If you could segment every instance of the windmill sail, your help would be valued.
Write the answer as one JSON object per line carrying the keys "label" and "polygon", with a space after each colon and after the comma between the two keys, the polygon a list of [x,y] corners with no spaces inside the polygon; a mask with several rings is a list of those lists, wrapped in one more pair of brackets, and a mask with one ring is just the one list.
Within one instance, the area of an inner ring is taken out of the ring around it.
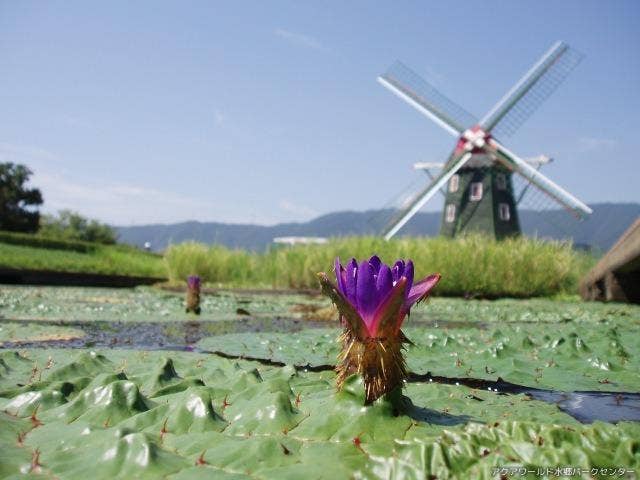
{"label": "windmill sail", "polygon": [[396,234],[424,205],[429,200],[437,193],[461,167],[472,157],[472,153],[464,153],[464,154],[450,161],[440,174],[435,177],[432,183],[419,192],[404,208],[400,210],[388,225],[384,233],[384,238],[388,240]]}
{"label": "windmill sail", "polygon": [[500,136],[508,136],[514,133],[563,81],[582,59],[582,54],[572,49],[566,44],[558,41],[516,84],[485,116],[480,122],[482,128]]}
{"label": "windmill sail", "polygon": [[454,136],[458,136],[468,127],[476,123],[475,117],[442,94],[438,90],[417,74],[400,62],[396,62],[378,79],[380,83],[402,99],[427,116]]}
{"label": "windmill sail", "polygon": [[495,140],[490,140],[490,146],[495,149],[498,159],[510,169],[521,175],[525,178],[533,185],[554,199],[561,205],[575,214],[578,218],[582,218],[592,213],[592,210],[584,203],[549,179],[522,159]]}

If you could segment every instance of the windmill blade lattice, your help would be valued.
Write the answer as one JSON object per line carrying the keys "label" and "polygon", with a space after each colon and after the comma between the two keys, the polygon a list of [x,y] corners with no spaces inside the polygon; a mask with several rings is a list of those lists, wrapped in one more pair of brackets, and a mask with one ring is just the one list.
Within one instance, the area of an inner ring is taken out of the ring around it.
{"label": "windmill blade lattice", "polygon": [[559,204],[575,214],[579,218],[583,217],[592,213],[592,211],[588,206],[531,166],[513,152],[509,150],[494,139],[490,139],[489,144],[492,149],[497,160],[507,168],[519,174],[525,178],[534,186],[551,197]]}
{"label": "windmill blade lattice", "polygon": [[398,61],[391,66],[379,79],[382,84],[407,101],[434,120],[454,135],[460,134],[469,126],[477,123],[477,119],[471,114],[441,93],[433,86],[408,67]]}
{"label": "windmill blade lattice", "polygon": [[428,180],[422,172],[416,172],[415,176],[411,182],[406,185],[391,198],[377,211],[366,220],[371,232],[376,234],[389,229],[393,222],[399,211],[405,210],[425,187],[425,181]]}
{"label": "windmill blade lattice", "polygon": [[422,190],[417,195],[407,202],[406,206],[399,210],[394,217],[392,221],[385,230],[384,238],[388,240],[400,230],[422,207],[431,198],[442,188],[457,171],[471,159],[472,154],[468,152],[462,152],[460,155],[453,157],[436,177]]}
{"label": "windmill blade lattice", "polygon": [[481,126],[499,137],[506,137],[513,134],[559,86],[583,58],[582,54],[563,43],[559,42],[529,71],[481,121]]}
{"label": "windmill blade lattice", "polygon": [[562,207],[549,195],[530,184],[529,180],[515,173],[512,177],[513,188],[518,198],[524,193],[518,204],[518,212],[522,230],[533,236],[540,238],[567,239],[575,238],[584,219],[576,217],[575,213]]}

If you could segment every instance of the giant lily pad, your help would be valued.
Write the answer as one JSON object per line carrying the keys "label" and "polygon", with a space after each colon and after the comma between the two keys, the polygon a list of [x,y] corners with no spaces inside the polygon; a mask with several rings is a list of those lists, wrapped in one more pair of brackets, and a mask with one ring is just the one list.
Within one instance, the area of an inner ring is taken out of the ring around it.
{"label": "giant lily pad", "polygon": [[[0,443],[2,476],[37,472],[58,478],[220,478],[231,479],[334,478],[428,478],[488,478],[495,465],[517,464],[532,467],[553,464],[593,467],[622,466],[639,469],[640,457],[637,444],[640,428],[632,423],[582,425],[550,404],[532,400],[523,395],[499,395],[462,386],[417,383],[408,385],[403,396],[393,403],[381,399],[368,408],[363,406],[364,393],[359,377],[350,377],[341,393],[335,393],[333,372],[302,372],[289,367],[272,367],[253,362],[228,360],[216,356],[184,353],[114,351],[81,354],[72,360],[66,350],[1,352],[0,410]],[[38,379],[32,377],[33,369],[49,363]],[[60,392],[55,402],[50,400],[53,391]],[[48,392],[49,397],[34,394]]]}
{"label": "giant lily pad", "polygon": [[[604,322],[595,324],[556,324],[552,330],[545,323],[490,325],[483,329],[471,328],[435,328],[409,327],[404,330],[413,344],[407,348],[406,356],[410,370],[416,373],[452,377],[471,377],[492,380],[499,378],[520,385],[569,391],[578,390],[640,391],[640,338],[636,333],[637,329],[620,322]],[[338,354],[337,329],[308,330],[296,335],[277,333],[231,334],[203,339],[199,344],[200,348],[239,357],[260,358],[300,366],[334,365]]]}
{"label": "giant lily pad", "polygon": [[[225,359],[217,355],[168,351],[140,352],[131,350],[79,351],[55,349],[0,350],[0,477],[16,478],[28,473],[57,478],[281,479],[292,478],[496,478],[492,471],[497,465],[530,469],[563,466],[640,469],[640,426],[633,422],[581,424],[554,404],[533,400],[527,395],[504,395],[491,391],[425,382],[409,383],[394,404],[382,400],[364,408],[362,387],[358,377],[349,378],[342,393],[334,392],[335,376],[329,367],[336,361],[338,322],[332,328],[294,333],[248,333],[209,338],[199,344],[202,348],[245,359]],[[528,300],[472,301],[434,298],[426,308],[415,308],[404,329],[413,343],[406,354],[412,371],[452,377],[501,378],[520,384],[564,390],[638,390],[640,309],[634,306],[589,304],[573,301]],[[154,320],[171,329],[177,320],[194,319],[184,314],[181,295],[144,288],[131,290],[6,287],[0,293],[0,326],[16,319],[132,322],[142,333]],[[237,314],[240,307],[267,324],[277,317],[298,317],[298,327],[329,304],[322,299],[295,295],[275,297],[235,293],[204,297],[204,319],[243,323],[248,316]],[[322,371],[295,369],[291,365],[330,366]],[[248,361],[250,357],[272,362]]]}
{"label": "giant lily pad", "polygon": [[[38,287],[4,286],[0,292],[0,318],[13,319],[37,319],[64,320],[171,321],[196,318],[184,313],[184,294],[165,291],[149,287],[131,289]],[[560,300],[538,299],[521,300],[507,299],[493,301],[481,300],[466,300],[455,298],[432,298],[427,305],[419,305],[413,308],[410,321],[439,322],[443,325],[452,322],[462,322],[468,324],[503,323],[592,323],[621,321],[629,325],[640,326],[640,307],[631,305],[587,303],[574,299]],[[254,317],[327,318],[326,309],[331,303],[324,297],[295,294],[280,295],[247,293],[240,291],[227,291],[215,295],[203,294],[202,299],[202,314],[199,318],[212,320],[244,318],[238,312],[248,312]]]}
{"label": "giant lily pad", "polygon": [[225,320],[244,318],[248,314],[253,317],[278,317],[302,318],[309,309],[304,307],[309,306],[312,311],[327,304],[323,299],[300,294],[287,294],[277,295],[236,292],[221,292],[214,295],[203,294],[201,304],[203,314],[198,317],[184,312],[184,293],[165,291],[150,287],[140,287],[133,289],[38,287],[4,286],[0,292],[0,318],[40,320],[74,320],[89,321],[93,320],[136,321],[169,321],[194,319]]}

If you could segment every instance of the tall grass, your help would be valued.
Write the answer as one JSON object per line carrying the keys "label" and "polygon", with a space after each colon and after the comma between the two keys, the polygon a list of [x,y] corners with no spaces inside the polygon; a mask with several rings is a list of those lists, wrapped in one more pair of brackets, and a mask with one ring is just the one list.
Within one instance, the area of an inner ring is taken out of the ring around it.
{"label": "tall grass", "polygon": [[262,254],[194,243],[185,243],[171,246],[166,252],[165,259],[171,281],[182,282],[189,274],[198,274],[208,283],[237,287],[318,288],[316,273],[320,271],[331,272],[336,255],[345,261],[352,257],[362,259],[376,253],[388,264],[399,258],[411,259],[415,262],[417,278],[438,271],[444,276],[436,292],[442,295],[475,295],[487,297],[511,296],[516,297],[545,296],[575,291],[578,279],[593,263],[586,255],[577,253],[566,243],[544,241],[523,237],[498,241],[474,235],[452,240],[441,237],[429,238],[406,238],[388,241],[375,237],[351,237],[332,240],[325,245],[302,245],[274,248]]}

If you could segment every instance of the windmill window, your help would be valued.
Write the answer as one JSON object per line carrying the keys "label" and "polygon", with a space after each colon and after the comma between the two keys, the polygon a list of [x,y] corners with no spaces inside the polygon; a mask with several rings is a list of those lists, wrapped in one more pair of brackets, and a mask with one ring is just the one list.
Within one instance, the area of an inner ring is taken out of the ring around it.
{"label": "windmill window", "polygon": [[507,186],[506,178],[505,174],[501,173],[498,173],[496,177],[496,185],[499,190],[506,190]]}
{"label": "windmill window", "polygon": [[459,176],[458,174],[454,174],[451,178],[449,185],[449,191],[451,192],[455,192],[458,190],[459,184]]}
{"label": "windmill window", "polygon": [[509,204],[505,203],[500,203],[499,206],[499,216],[500,220],[507,221],[511,220],[510,219],[510,209]]}
{"label": "windmill window", "polygon": [[456,209],[455,204],[450,204],[446,206],[445,215],[445,219],[447,223],[452,223],[455,219],[455,211]]}
{"label": "windmill window", "polygon": [[482,199],[483,190],[483,186],[482,182],[475,182],[471,183],[471,191],[470,200],[473,201],[478,201]]}

